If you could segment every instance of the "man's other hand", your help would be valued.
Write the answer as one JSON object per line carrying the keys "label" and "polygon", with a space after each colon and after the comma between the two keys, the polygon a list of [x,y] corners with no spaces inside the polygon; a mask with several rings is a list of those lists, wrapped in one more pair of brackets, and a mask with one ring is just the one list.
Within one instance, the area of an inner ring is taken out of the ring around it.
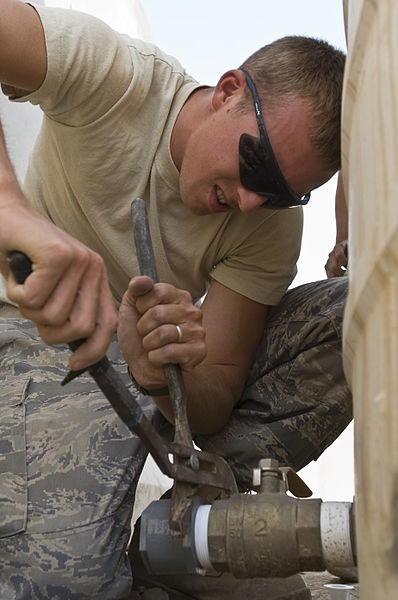
{"label": "man's other hand", "polygon": [[343,240],[335,245],[332,251],[329,253],[327,262],[325,266],[325,270],[328,278],[339,277],[345,275],[348,264],[348,244],[347,240]]}
{"label": "man's other hand", "polygon": [[[20,203],[16,202],[0,209],[0,270],[7,281],[7,297],[17,305],[22,315],[36,323],[41,338],[48,344],[66,343],[78,339],[86,340],[72,356],[69,363],[71,368],[76,370],[93,364],[104,355],[117,325],[117,314],[109,287],[105,265],[100,256],[75,239],[53,225],[28,206],[23,205],[22,198]],[[32,272],[22,285],[17,283],[9,268],[7,259],[9,252],[16,250],[24,252],[32,261]]]}

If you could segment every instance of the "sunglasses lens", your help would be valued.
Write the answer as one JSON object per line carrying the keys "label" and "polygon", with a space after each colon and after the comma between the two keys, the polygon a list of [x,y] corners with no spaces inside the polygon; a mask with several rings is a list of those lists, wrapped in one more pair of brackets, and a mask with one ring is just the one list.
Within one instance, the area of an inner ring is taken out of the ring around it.
{"label": "sunglasses lens", "polygon": [[248,134],[242,134],[239,143],[239,159],[240,175],[242,184],[250,190],[260,194],[265,190],[269,193],[277,193],[278,190],[275,183],[269,175],[271,171],[270,157],[266,150],[261,143],[259,138],[254,137]]}
{"label": "sunglasses lens", "polygon": [[293,206],[302,205],[307,203],[309,199],[309,193],[301,199],[293,193],[285,181],[272,153],[261,141],[260,139],[248,134],[242,134],[239,143],[239,161],[240,177],[242,185],[247,189],[267,198],[263,206],[267,208],[287,208]]}

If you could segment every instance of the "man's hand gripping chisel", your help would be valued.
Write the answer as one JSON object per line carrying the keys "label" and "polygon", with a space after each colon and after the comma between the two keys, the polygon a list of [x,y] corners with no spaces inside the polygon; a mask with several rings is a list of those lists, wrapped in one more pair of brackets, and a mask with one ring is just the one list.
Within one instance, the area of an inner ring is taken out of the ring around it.
{"label": "man's hand gripping chisel", "polygon": [[[169,526],[172,533],[176,535],[184,535],[189,527],[193,496],[208,488],[215,488],[222,496],[237,492],[236,482],[229,466],[221,457],[194,448],[186,412],[186,394],[180,366],[171,364],[165,365],[164,369],[173,406],[175,431],[173,442],[164,440],[143,413],[141,408],[120,377],[105,355],[100,361],[82,371],[71,371],[61,383],[64,385],[87,370],[124,423],[141,438],[162,472],[174,480]],[[137,256],[142,275],[149,275],[156,284],[158,279],[144,200],[136,199],[131,207]],[[20,252],[14,251],[9,254],[9,264],[17,282],[22,284],[32,271],[32,263],[26,255]],[[85,340],[78,340],[68,344],[71,350],[75,351]]]}

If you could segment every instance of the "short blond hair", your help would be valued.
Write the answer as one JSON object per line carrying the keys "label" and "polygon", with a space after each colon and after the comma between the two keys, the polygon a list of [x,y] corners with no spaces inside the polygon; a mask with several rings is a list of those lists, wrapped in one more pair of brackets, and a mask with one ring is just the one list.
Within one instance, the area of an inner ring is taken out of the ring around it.
{"label": "short blond hair", "polygon": [[[309,108],[311,125],[310,134],[311,141],[326,165],[334,170],[339,170],[341,163],[341,112],[343,80],[345,61],[345,54],[325,41],[301,36],[287,36],[261,48],[247,59],[240,67],[250,74],[256,86],[262,105],[270,110],[275,106],[288,103],[292,99],[301,98]],[[248,90],[245,105],[249,100],[250,93]]]}

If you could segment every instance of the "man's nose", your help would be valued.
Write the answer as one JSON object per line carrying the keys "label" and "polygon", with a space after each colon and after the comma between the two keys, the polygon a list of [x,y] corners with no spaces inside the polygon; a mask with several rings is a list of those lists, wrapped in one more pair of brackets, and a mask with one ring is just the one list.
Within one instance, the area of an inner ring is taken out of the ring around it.
{"label": "man's nose", "polygon": [[248,213],[258,209],[263,203],[267,201],[267,198],[259,195],[254,192],[247,189],[241,185],[237,188],[237,194],[238,206],[241,212]]}

